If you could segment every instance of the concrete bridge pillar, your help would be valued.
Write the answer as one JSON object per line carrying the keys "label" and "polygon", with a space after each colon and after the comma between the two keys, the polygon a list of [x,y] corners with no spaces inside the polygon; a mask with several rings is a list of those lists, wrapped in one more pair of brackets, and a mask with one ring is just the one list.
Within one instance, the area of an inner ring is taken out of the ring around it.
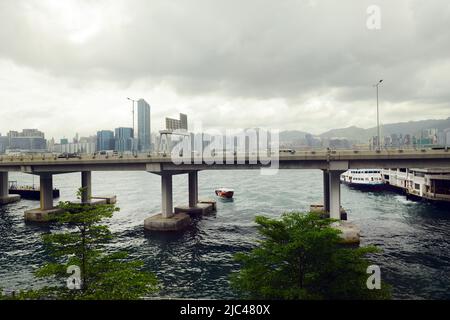
{"label": "concrete bridge pillar", "polygon": [[81,173],[81,185],[82,189],[81,200],[82,203],[87,203],[91,200],[92,194],[92,175],[90,171],[84,171],[82,172]]}
{"label": "concrete bridge pillar", "polygon": [[345,244],[350,244],[354,245],[360,243],[360,230],[353,222],[345,221],[347,218],[345,211],[341,207],[340,177],[345,171],[339,170],[329,170],[329,183],[330,205],[330,218],[340,220],[332,224],[332,227],[340,231],[341,242]]}
{"label": "concrete bridge pillar", "polygon": [[62,212],[63,210],[53,207],[53,175],[50,173],[44,173],[40,175],[40,208],[30,210],[26,211],[24,216],[26,221],[39,222],[46,222],[50,221],[53,215],[57,214]]}
{"label": "concrete bridge pillar", "polygon": [[165,218],[169,218],[173,216],[173,195],[172,178],[172,174],[168,174],[164,173],[161,175],[161,179],[162,201],[162,217]]}
{"label": "concrete bridge pillar", "polygon": [[41,174],[40,177],[40,209],[42,210],[46,210],[53,209],[53,176],[50,174]]}
{"label": "concrete bridge pillar", "polygon": [[2,205],[18,201],[20,200],[20,196],[18,195],[9,195],[8,174],[8,172],[0,172],[0,205]]}
{"label": "concrete bridge pillar", "polygon": [[189,172],[188,176],[189,188],[189,207],[196,207],[199,201],[198,200],[198,172],[196,171],[191,171],[193,172]]}
{"label": "concrete bridge pillar", "polygon": [[81,171],[81,190],[82,188],[81,196],[81,200],[80,198],[82,204],[96,205],[109,204],[115,204],[117,200],[116,195],[102,196],[92,196],[92,171]]}
{"label": "concrete bridge pillar", "polygon": [[161,172],[162,209],[162,212],[144,220],[144,229],[151,231],[178,231],[184,229],[190,225],[191,219],[189,215],[183,212],[177,213],[173,213],[173,185],[172,178],[173,174],[169,172]]}
{"label": "concrete bridge pillar", "polygon": [[8,172],[0,172],[0,197],[2,197],[2,198],[8,195],[9,194],[8,187]]}
{"label": "concrete bridge pillar", "polygon": [[328,171],[327,170],[323,170],[323,187],[324,207],[324,211],[326,212],[330,212],[330,175]]}
{"label": "concrete bridge pillar", "polygon": [[216,205],[215,201],[211,200],[199,201],[198,192],[198,171],[189,171],[188,174],[188,182],[189,202],[187,206],[185,205],[176,206],[174,209],[176,213],[185,213],[195,215],[201,215],[209,213],[215,211]]}
{"label": "concrete bridge pillar", "polygon": [[341,209],[340,182],[340,176],[344,171],[329,171],[329,206],[330,218],[341,220]]}

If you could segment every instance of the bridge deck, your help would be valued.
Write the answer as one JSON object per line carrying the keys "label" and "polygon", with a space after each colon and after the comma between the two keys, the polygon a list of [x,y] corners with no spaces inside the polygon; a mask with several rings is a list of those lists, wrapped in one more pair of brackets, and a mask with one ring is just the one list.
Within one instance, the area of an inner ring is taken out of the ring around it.
{"label": "bridge deck", "polygon": [[191,170],[258,169],[262,167],[279,166],[280,169],[320,169],[343,170],[351,168],[450,168],[450,152],[446,150],[424,150],[383,150],[379,151],[343,150],[335,151],[331,150],[303,151],[298,151],[293,154],[289,153],[280,153],[278,159],[274,153],[269,156],[256,157],[256,154],[238,154],[234,156],[230,154],[197,159],[193,156],[187,159],[187,163],[176,165],[170,155],[164,156],[157,154],[118,155],[114,156],[98,155],[82,155],[76,158],[62,158],[49,154],[12,156],[8,155],[0,155],[0,171],[19,171],[31,173],[46,172],[60,173],[78,171],[145,171],[158,172],[166,170],[174,171]]}

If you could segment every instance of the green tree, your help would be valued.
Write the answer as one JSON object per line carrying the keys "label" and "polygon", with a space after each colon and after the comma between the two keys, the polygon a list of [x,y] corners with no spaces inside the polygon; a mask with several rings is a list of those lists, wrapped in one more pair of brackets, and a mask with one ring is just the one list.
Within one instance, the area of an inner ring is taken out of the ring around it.
{"label": "green tree", "polygon": [[[106,225],[102,225],[101,221],[112,216],[119,209],[113,205],[101,205],[77,204],[69,202],[60,202],[59,207],[64,209],[64,213],[55,216],[54,220],[64,228],[63,232],[42,235],[45,246],[53,259],[36,271],[35,276],[43,278],[49,278],[50,282],[55,284],[36,290],[32,290],[18,293],[17,298],[22,299],[99,299],[103,300],[120,299],[138,299],[147,294],[157,291],[157,278],[151,273],[143,271],[143,261],[129,260],[128,253],[122,252],[106,253],[106,244],[114,237]],[[72,275],[67,273],[71,266],[79,267],[81,281],[77,282],[75,277],[72,285],[80,284],[78,289],[68,289],[67,279]],[[80,199],[82,189],[77,193]]]}
{"label": "green tree", "polygon": [[375,247],[350,248],[341,244],[340,231],[330,227],[334,220],[320,218],[315,214],[287,213],[279,220],[272,219],[260,216],[256,217],[259,232],[262,236],[257,246],[248,253],[237,253],[234,258],[241,264],[241,270],[231,275],[231,286],[246,298],[257,299],[385,299],[390,298],[389,287],[383,283],[380,290],[368,290],[366,283],[368,278],[367,267],[371,264],[366,256],[377,251]]}

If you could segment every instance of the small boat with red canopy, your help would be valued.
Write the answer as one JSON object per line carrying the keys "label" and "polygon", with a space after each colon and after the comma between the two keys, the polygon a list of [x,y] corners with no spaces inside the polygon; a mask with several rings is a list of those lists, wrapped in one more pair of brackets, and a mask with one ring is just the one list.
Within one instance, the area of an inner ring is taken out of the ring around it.
{"label": "small boat with red canopy", "polygon": [[234,190],[233,189],[225,188],[220,188],[215,190],[215,194],[219,197],[226,199],[230,199],[232,198],[234,194]]}

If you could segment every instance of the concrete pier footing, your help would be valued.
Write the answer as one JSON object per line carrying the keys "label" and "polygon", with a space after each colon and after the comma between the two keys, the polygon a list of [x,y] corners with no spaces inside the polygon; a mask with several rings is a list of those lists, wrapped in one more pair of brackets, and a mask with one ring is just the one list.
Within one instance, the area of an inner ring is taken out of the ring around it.
{"label": "concrete pier footing", "polygon": [[341,231],[340,237],[341,237],[343,245],[344,244],[359,244],[360,242],[360,230],[354,223],[346,221],[339,221],[332,224],[332,227],[340,231]]}
{"label": "concrete pier footing", "polygon": [[[328,212],[324,209],[324,205],[314,204],[310,206],[310,212],[319,214],[323,217],[326,218],[330,218],[330,213]],[[340,209],[340,220],[347,220],[347,213],[345,209],[341,206]]]}
{"label": "concrete pier footing", "polygon": [[216,203],[212,201],[208,201],[200,202],[198,199],[198,171],[193,171],[188,173],[188,180],[189,200],[189,204],[185,206],[181,205],[174,208],[175,214],[180,213],[185,213],[191,215],[204,215],[215,211],[216,207]]}
{"label": "concrete pier footing", "polygon": [[212,211],[215,212],[217,211],[217,202],[215,200],[209,199],[201,199],[197,202],[201,204],[203,203],[208,204],[210,204],[212,207]]}
{"label": "concrete pier footing", "polygon": [[10,194],[12,195],[0,196],[0,205],[4,205],[20,201],[21,198],[20,195],[18,195]]}
{"label": "concrete pier footing", "polygon": [[106,202],[106,204],[115,204],[117,202],[117,198],[114,194],[113,196],[95,196],[91,197],[91,200],[105,200]]}
{"label": "concrete pier footing", "polygon": [[172,174],[162,174],[161,177],[162,205],[162,212],[144,220],[144,229],[150,231],[179,231],[184,229],[190,225],[191,219],[189,215],[183,212],[178,213],[174,213],[173,208],[172,185]]}
{"label": "concrete pier footing", "polygon": [[81,189],[82,187],[81,201],[77,201],[73,203],[81,203],[91,205],[112,204],[116,204],[117,199],[115,195],[107,196],[92,196],[92,173],[89,171],[82,171],[81,174]]}
{"label": "concrete pier footing", "polygon": [[48,222],[52,221],[54,216],[63,212],[63,210],[59,208],[46,209],[42,209],[39,208],[25,211],[24,216],[25,221],[32,222]]}
{"label": "concrete pier footing", "polygon": [[85,201],[81,200],[78,200],[72,201],[69,203],[75,204],[92,205],[92,206],[97,205],[102,205],[107,204],[107,200],[105,199],[95,199],[91,198],[91,199]]}
{"label": "concrete pier footing", "polygon": [[[340,231],[341,231],[340,237],[342,238],[342,244],[360,244],[360,230],[357,225],[351,222],[347,221],[347,214],[344,208],[341,206],[340,208],[341,220],[335,222],[331,224],[332,227]],[[310,212],[319,214],[322,218],[329,218],[330,214],[324,210],[324,206],[320,205],[314,204],[310,206]]]}
{"label": "concrete pier footing", "polygon": [[46,173],[44,174],[40,174],[40,208],[25,211],[24,215],[25,221],[36,222],[48,222],[52,220],[52,216],[53,216],[64,211],[59,208],[55,208],[53,205],[53,178],[52,174]]}
{"label": "concrete pier footing", "polygon": [[185,206],[178,206],[174,208],[175,214],[180,213],[185,213],[195,215],[203,215],[211,213],[215,210],[213,204],[207,203],[198,203],[195,207]]}
{"label": "concrete pier footing", "polygon": [[161,213],[145,219],[144,224],[144,229],[152,231],[179,231],[189,226],[191,222],[191,218],[190,215],[204,215],[217,211],[216,201],[207,199],[199,201],[198,196],[198,170],[188,171],[188,204],[177,206],[173,209],[173,188],[172,177],[175,173],[171,172],[161,173],[161,185],[162,201],[161,205],[162,211]]}
{"label": "concrete pier footing", "polygon": [[144,220],[144,228],[149,231],[179,231],[184,229],[190,225],[191,219],[189,215],[185,213],[177,213],[169,217],[164,217],[163,214],[157,214]]}

